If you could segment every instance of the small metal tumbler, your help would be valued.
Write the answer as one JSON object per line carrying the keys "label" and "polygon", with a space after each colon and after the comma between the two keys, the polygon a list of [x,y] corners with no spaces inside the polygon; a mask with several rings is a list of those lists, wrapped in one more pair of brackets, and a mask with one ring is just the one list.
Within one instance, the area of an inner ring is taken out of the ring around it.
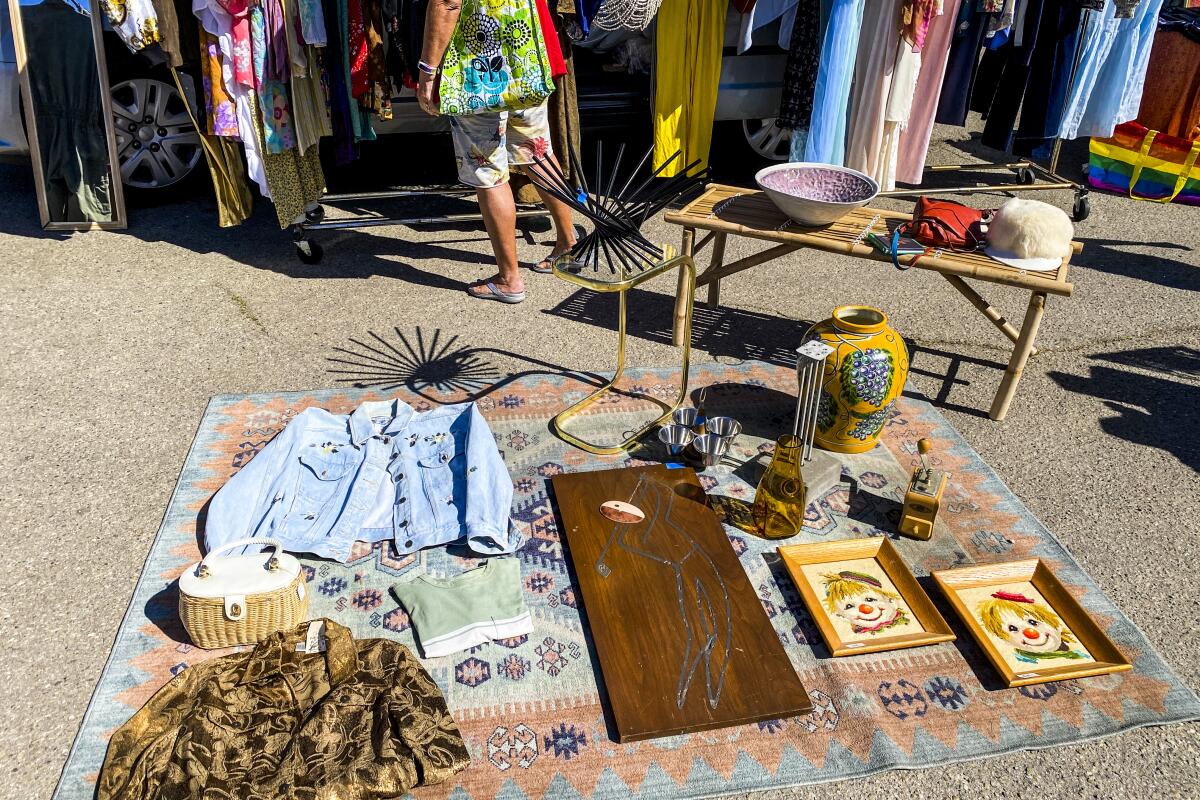
{"label": "small metal tumbler", "polygon": [[706,428],[708,433],[714,434],[726,440],[728,445],[732,445],[741,432],[742,428],[739,422],[731,417],[723,416],[709,418],[706,423]]}
{"label": "small metal tumbler", "polygon": [[668,424],[659,429],[658,439],[665,445],[670,456],[679,456],[688,445],[694,440],[695,436],[689,427],[681,424]]}
{"label": "small metal tumbler", "polygon": [[690,407],[676,409],[672,415],[672,421],[674,424],[684,426],[690,429],[695,425],[698,417],[698,409]]}
{"label": "small metal tumbler", "polygon": [[713,433],[709,433],[696,437],[692,442],[692,446],[699,456],[704,467],[711,467],[718,464],[729,448],[729,441]]}

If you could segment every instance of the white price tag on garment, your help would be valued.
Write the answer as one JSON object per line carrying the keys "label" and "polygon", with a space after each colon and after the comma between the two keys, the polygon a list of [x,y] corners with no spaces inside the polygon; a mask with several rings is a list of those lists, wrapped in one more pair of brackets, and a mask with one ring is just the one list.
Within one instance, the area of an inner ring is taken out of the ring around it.
{"label": "white price tag on garment", "polygon": [[307,630],[306,639],[304,646],[306,653],[310,653],[324,652],[327,647],[327,641],[324,633],[325,625],[324,620],[315,620],[310,622]]}

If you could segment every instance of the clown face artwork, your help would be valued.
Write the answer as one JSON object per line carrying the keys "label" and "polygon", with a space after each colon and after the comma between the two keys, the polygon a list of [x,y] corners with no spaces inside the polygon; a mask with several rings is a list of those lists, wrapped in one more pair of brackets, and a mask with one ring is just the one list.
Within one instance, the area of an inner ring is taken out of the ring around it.
{"label": "clown face artwork", "polygon": [[876,634],[908,621],[899,595],[884,589],[881,580],[864,573],[844,570],[838,573],[824,575],[826,604],[831,614],[847,621],[855,633]]}
{"label": "clown face artwork", "polygon": [[813,587],[840,638],[846,641],[870,641],[889,636],[918,632],[922,630],[919,623],[914,622],[912,612],[885,573],[873,559],[854,559],[844,561],[805,565],[802,569]]}
{"label": "clown face artwork", "polygon": [[992,637],[1005,645],[1015,666],[1048,662],[1063,663],[1094,660],[1035,588],[1028,582],[1000,588],[989,587],[987,594],[977,601],[976,614],[981,625]]}

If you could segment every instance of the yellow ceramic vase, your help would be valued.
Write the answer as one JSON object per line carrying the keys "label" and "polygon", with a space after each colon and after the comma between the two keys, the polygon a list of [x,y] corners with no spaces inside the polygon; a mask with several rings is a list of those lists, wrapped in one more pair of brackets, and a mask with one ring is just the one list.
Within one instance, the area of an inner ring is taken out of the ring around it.
{"label": "yellow ceramic vase", "polygon": [[881,310],[863,306],[843,306],[834,310],[830,318],[813,326],[806,334],[805,340],[818,339],[835,349],[825,360],[816,422],[815,443],[824,449],[844,453],[859,453],[873,448],[896,400],[903,390],[908,372],[908,354],[903,339],[888,324],[886,316]]}

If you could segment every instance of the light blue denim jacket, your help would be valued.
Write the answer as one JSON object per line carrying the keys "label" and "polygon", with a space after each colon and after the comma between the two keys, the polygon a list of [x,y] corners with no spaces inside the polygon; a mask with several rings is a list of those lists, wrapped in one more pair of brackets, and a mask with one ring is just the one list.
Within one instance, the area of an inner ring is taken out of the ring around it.
{"label": "light blue denim jacket", "polygon": [[288,551],[310,553],[346,562],[354,543],[393,540],[398,554],[462,540],[475,552],[486,555],[514,552],[523,539],[510,518],[513,485],[490,430],[474,403],[444,406],[422,414],[400,400],[362,403],[351,415],[335,415],[315,406],[302,412],[212,497],[203,533],[208,551],[240,538],[254,536],[278,538]]}

